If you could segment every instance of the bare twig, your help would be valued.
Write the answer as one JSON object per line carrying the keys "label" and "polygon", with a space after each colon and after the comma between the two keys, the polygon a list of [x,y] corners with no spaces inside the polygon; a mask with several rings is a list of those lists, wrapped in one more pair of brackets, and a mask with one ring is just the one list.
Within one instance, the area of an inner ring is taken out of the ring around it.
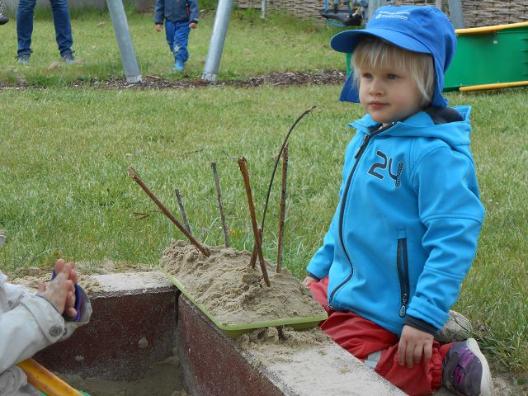
{"label": "bare twig", "polygon": [[223,207],[221,192],[220,183],[218,174],[215,161],[211,163],[211,164],[215,185],[217,197],[218,208],[220,213],[223,230],[225,247],[229,247],[230,244],[228,232],[228,228],[226,222]]}
{"label": "bare twig", "polygon": [[[250,263],[250,265],[253,269],[255,266],[257,255],[257,246],[258,245],[254,244],[251,258]],[[260,243],[262,246],[262,228],[258,227],[259,233]]]}
{"label": "bare twig", "polygon": [[265,204],[262,217],[261,225],[262,231],[264,231],[265,221],[266,214],[270,195],[275,174],[278,164],[285,146],[287,143],[290,135],[301,119],[317,107],[313,105],[311,108],[303,112],[294,122],[290,128],[283,142],[280,150],[276,158],[270,182],[268,188]]}
{"label": "bare twig", "polygon": [[170,219],[172,223],[176,225],[177,227],[190,241],[200,252],[206,256],[210,256],[210,251],[194,238],[176,219],[172,214],[161,202],[149,189],[141,179],[136,171],[132,167],[128,167],[128,174],[144,191],[158,207],[164,215]]}
{"label": "bare twig", "polygon": [[286,201],[287,193],[286,195],[287,181],[288,155],[288,144],[286,144],[283,151],[282,172],[281,196],[280,201],[280,214],[279,218],[278,241],[278,249],[276,265],[276,271],[277,273],[281,272],[283,249],[284,224],[285,222]]}
{"label": "bare twig", "polygon": [[175,189],[175,193],[180,213],[186,229],[189,233],[190,234],[192,234],[191,228],[187,217],[180,192],[178,189]]}
{"label": "bare twig", "polygon": [[252,193],[249,179],[249,175],[247,167],[247,160],[243,157],[238,160],[239,166],[242,174],[246,191],[248,203],[254,236],[255,240],[255,244],[260,265],[264,280],[267,286],[271,286],[262,252],[260,232],[257,223]]}

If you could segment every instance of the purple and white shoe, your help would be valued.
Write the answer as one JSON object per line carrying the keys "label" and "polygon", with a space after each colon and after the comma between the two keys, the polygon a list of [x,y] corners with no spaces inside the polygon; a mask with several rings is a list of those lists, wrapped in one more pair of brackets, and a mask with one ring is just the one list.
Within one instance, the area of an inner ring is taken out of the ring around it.
{"label": "purple and white shoe", "polygon": [[487,360],[480,350],[477,341],[470,337],[468,340],[461,342],[455,342],[447,354],[443,362],[443,385],[457,394],[467,396],[489,396],[493,395],[491,374]]}

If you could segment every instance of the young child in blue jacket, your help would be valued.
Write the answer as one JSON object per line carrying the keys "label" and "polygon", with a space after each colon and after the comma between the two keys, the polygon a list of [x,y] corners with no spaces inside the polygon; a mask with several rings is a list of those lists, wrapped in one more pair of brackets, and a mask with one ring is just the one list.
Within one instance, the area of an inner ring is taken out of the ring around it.
{"label": "young child in blue jacket", "polygon": [[433,337],[445,325],[450,307],[457,301],[461,286],[474,258],[484,213],[480,200],[475,168],[470,148],[470,108],[466,106],[450,108],[442,95],[445,72],[455,52],[456,38],[452,25],[440,10],[427,6],[389,6],[379,8],[364,29],[343,31],[332,38],[331,45],[336,51],[353,54],[353,74],[346,80],[340,100],[360,103],[368,114],[350,125],[357,130],[346,151],[338,205],[322,245],[308,264],[305,283],[330,316],[320,325],[333,339],[402,390],[411,395],[430,394],[443,385],[462,395],[490,395],[492,384],[489,366],[475,339],[441,345]]}
{"label": "young child in blue jacket", "polygon": [[190,29],[196,29],[199,17],[199,12],[197,0],[156,0],[154,18],[156,31],[161,32],[164,21],[165,25],[166,38],[170,49],[174,56],[175,62],[173,69],[177,72],[183,72],[187,61],[189,57],[188,44]]}

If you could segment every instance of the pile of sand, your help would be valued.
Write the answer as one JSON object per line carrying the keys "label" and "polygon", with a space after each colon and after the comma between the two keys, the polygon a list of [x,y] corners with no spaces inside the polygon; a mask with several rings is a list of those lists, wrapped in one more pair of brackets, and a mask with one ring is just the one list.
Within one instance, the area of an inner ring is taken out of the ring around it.
{"label": "pile of sand", "polygon": [[183,286],[183,291],[193,302],[201,307],[218,322],[229,325],[294,318],[326,317],[326,313],[318,303],[312,299],[310,292],[293,276],[285,269],[280,273],[276,273],[268,263],[268,271],[271,287],[265,285],[258,263],[253,269],[250,265],[251,253],[246,251],[237,251],[231,248],[210,248],[211,255],[206,257],[185,241],[175,241],[163,252],[162,265],[166,272]]}

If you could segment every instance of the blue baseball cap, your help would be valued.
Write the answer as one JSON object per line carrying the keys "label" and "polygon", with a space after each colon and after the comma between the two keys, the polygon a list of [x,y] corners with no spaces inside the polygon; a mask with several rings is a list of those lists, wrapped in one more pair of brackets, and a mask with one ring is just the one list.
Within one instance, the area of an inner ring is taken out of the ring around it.
{"label": "blue baseball cap", "polygon": [[[347,53],[352,53],[361,39],[366,36],[374,36],[408,51],[429,54],[433,57],[435,73],[435,87],[432,99],[432,106],[439,107],[447,107],[447,101],[442,95],[444,83],[444,75],[454,55],[456,47],[456,36],[453,26],[445,14],[434,6],[385,6],[377,9],[369,21],[365,29],[344,31],[337,34],[332,38],[330,43],[332,48],[337,51]],[[359,93],[352,74],[346,80],[341,93],[340,100],[359,103]]]}

